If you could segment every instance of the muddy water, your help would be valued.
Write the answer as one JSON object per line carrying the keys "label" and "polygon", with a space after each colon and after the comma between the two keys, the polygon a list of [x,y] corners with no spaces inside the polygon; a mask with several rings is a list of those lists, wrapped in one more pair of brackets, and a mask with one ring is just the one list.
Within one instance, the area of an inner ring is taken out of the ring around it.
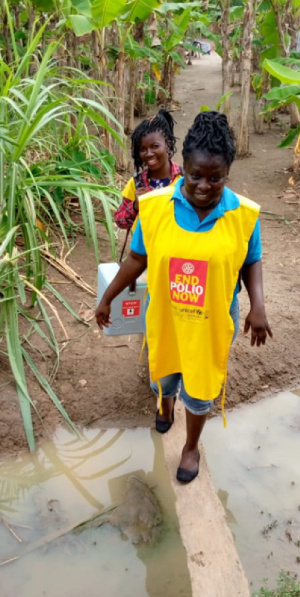
{"label": "muddy water", "polygon": [[294,392],[283,392],[254,404],[249,404],[227,414],[227,428],[224,429],[219,418],[210,420],[203,433],[203,443],[215,487],[226,511],[228,523],[234,535],[238,551],[247,576],[253,588],[260,588],[263,578],[268,578],[273,586],[280,570],[284,569],[300,575],[300,391]]}
{"label": "muddy water", "polygon": [[[77,440],[65,430],[59,429],[53,441],[43,444],[34,456],[26,454],[17,459],[0,464],[0,561],[12,561],[0,567],[0,597],[100,597],[115,597],[149,596],[162,597],[191,596],[191,588],[186,559],[186,552],[181,543],[175,509],[175,498],[165,469],[161,437],[147,429],[127,430],[85,430],[83,439]],[[133,473],[148,484],[159,501],[163,520],[159,537],[154,544],[140,543],[135,545],[117,528],[108,523],[98,528],[88,528],[79,534],[67,533],[54,542],[48,539],[114,503],[122,502],[126,483]]]}

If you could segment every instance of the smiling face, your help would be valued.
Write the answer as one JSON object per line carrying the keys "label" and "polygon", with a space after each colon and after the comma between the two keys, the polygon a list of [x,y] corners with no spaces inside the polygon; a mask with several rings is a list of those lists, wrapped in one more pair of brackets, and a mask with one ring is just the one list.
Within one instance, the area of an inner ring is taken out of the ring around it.
{"label": "smiling face", "polygon": [[168,149],[166,141],[163,135],[160,131],[155,131],[157,132],[150,133],[141,138],[139,153],[140,158],[144,164],[150,171],[154,173],[157,178],[166,176],[167,178],[169,171],[169,164]]}
{"label": "smiling face", "polygon": [[184,164],[184,174],[185,182],[182,188],[182,192],[185,198],[193,205],[197,208],[208,210],[212,209],[219,203],[229,171],[229,167],[222,155],[212,155],[199,151],[195,151],[187,158]]}

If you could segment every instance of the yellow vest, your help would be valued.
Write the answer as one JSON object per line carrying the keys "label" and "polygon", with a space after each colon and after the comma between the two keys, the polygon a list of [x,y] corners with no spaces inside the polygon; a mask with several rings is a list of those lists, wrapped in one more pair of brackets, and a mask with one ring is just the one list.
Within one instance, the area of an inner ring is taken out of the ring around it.
{"label": "yellow vest", "polygon": [[[122,192],[123,197],[124,197],[129,200],[134,201],[135,201],[136,195],[135,181],[134,177],[131,177],[124,188]],[[135,229],[138,221],[138,214],[134,221],[132,227],[132,231],[133,233]],[[172,185],[180,178],[181,178],[182,174],[178,174],[174,179],[172,183]]]}
{"label": "yellow vest", "polygon": [[229,312],[239,272],[247,255],[249,241],[259,214],[259,205],[239,195],[240,204],[238,208],[227,211],[215,223],[212,229],[202,233],[186,231],[176,223],[174,215],[174,201],[170,200],[174,191],[174,185],[148,194],[140,198],[140,215],[144,242],[148,257],[147,277],[150,300],[146,321],[150,376],[152,382],[172,373],[182,373],[185,389],[190,396],[202,400],[212,400],[219,396],[223,384],[226,380],[227,364],[234,328]]}

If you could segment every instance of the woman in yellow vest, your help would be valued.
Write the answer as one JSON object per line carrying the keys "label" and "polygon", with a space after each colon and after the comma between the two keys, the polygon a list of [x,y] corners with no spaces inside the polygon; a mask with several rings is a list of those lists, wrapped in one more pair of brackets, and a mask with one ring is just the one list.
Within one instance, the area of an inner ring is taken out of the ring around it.
{"label": "woman in yellow vest", "polygon": [[250,299],[250,310],[246,318],[244,328],[246,334],[251,327],[251,346],[265,344],[267,336],[273,337],[265,312],[262,281],[261,246],[258,217],[259,205],[231,191],[225,184],[235,153],[235,146],[225,115],[214,112],[204,112],[197,116],[183,143],[184,176],[173,186],[146,194],[140,200],[140,219],[132,240],[130,254],[104,295],[96,311],[97,322],[101,328],[110,324],[110,302],[147,268],[149,295],[146,323],[151,387],[159,397],[160,408],[156,416],[156,430],[163,433],[169,430],[174,420],[174,402],[178,391],[186,412],[186,437],[176,478],[183,483],[191,482],[198,474],[200,457],[198,442],[213,400],[222,393],[223,409],[229,350],[234,337],[238,330],[238,294],[240,271]]}
{"label": "woman in yellow vest", "polygon": [[133,159],[135,170],[135,174],[128,181],[123,191],[123,197],[122,202],[114,215],[115,222],[119,228],[130,230],[135,228],[138,216],[139,208],[139,197],[142,195],[155,189],[162,188],[174,183],[182,176],[182,170],[180,166],[171,159],[176,151],[176,138],[174,135],[174,120],[171,114],[165,109],[161,109],[155,116],[145,119],[135,128],[131,137],[131,154]]}

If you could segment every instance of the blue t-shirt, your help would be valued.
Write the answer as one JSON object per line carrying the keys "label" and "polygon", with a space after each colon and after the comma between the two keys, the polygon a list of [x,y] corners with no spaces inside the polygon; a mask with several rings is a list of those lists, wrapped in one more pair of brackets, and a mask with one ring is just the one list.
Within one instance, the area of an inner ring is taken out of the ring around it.
{"label": "blue t-shirt", "polygon": [[[222,217],[225,212],[239,207],[240,202],[237,196],[232,193],[227,187],[224,187],[220,202],[208,215],[201,223],[196,211],[193,207],[182,194],[181,189],[184,183],[184,179],[182,176],[175,184],[175,189],[171,200],[174,201],[174,212],[176,223],[185,230],[193,232],[205,232],[211,230],[218,218]],[[259,220],[257,221],[249,241],[247,255],[244,263],[249,265],[260,260],[262,256],[262,246],[261,242]],[[142,227],[139,219],[133,235],[130,247],[132,251],[142,255],[147,255],[144,243]],[[236,299],[237,294],[239,291],[239,284],[237,284],[234,293],[232,307]]]}

